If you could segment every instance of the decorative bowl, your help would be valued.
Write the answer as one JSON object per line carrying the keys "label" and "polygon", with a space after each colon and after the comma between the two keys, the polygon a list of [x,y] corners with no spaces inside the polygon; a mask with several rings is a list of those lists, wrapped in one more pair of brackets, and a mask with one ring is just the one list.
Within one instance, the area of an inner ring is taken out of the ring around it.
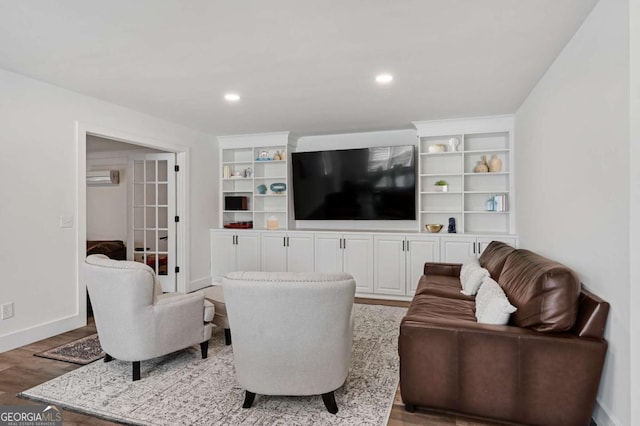
{"label": "decorative bowl", "polygon": [[437,233],[442,229],[443,225],[441,224],[426,224],[425,227],[426,228],[428,232],[435,233]]}
{"label": "decorative bowl", "polygon": [[274,183],[270,185],[270,190],[275,193],[278,194],[279,194],[285,191],[286,189],[286,184],[284,183]]}

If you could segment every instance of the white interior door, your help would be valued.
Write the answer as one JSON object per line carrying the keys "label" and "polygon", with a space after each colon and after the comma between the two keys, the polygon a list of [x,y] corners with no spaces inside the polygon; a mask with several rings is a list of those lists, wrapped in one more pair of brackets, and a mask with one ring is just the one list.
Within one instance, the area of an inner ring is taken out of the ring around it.
{"label": "white interior door", "polygon": [[128,171],[132,177],[129,191],[130,207],[129,212],[128,259],[147,264],[154,269],[164,292],[176,292],[176,192],[175,153],[162,153],[160,154],[137,154],[130,157]]}

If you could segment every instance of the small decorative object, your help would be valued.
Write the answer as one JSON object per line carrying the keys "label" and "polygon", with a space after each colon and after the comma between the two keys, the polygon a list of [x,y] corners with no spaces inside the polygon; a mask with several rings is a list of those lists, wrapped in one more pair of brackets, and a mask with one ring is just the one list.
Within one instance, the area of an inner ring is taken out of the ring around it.
{"label": "small decorative object", "polygon": [[506,194],[498,194],[500,195],[496,195],[493,197],[494,203],[494,211],[501,212],[507,211],[506,201]]}
{"label": "small decorative object", "polygon": [[496,205],[495,198],[496,197],[492,196],[486,201],[486,211],[496,211]]}
{"label": "small decorative object", "polygon": [[428,232],[435,233],[437,233],[442,229],[443,225],[441,224],[426,224],[425,226]]}
{"label": "small decorative object", "polygon": [[429,144],[427,148],[428,153],[440,153],[445,152],[446,148],[446,145],[442,144]]}
{"label": "small decorative object", "polygon": [[268,161],[272,160],[272,159],[269,155],[268,151],[264,150],[263,150],[261,151],[260,152],[258,158],[255,159],[258,161]]}
{"label": "small decorative object", "polygon": [[450,147],[450,151],[453,152],[457,151],[459,149],[457,148],[460,142],[458,138],[456,138],[454,137],[449,139],[448,143]]}
{"label": "small decorative object", "polygon": [[276,152],[273,157],[273,160],[282,160],[281,156],[280,151],[276,151]]}
{"label": "small decorative object", "polygon": [[267,220],[267,229],[270,230],[277,230],[279,226],[278,219],[278,218],[274,216],[270,216]]}
{"label": "small decorative object", "polygon": [[285,183],[274,183],[270,185],[270,190],[276,194],[280,194],[284,192],[285,191],[287,187]]}
{"label": "small decorative object", "polygon": [[491,158],[488,164],[489,173],[490,172],[501,172],[502,168],[502,161],[498,156],[494,154]]}
{"label": "small decorative object", "polygon": [[233,171],[233,177],[238,178],[243,177],[242,174],[243,173],[239,171],[235,171],[234,173]]}
{"label": "small decorative object", "polygon": [[246,178],[252,178],[253,176],[253,169],[250,167],[249,167],[245,169],[244,174]]}
{"label": "small decorative object", "polygon": [[448,233],[456,233],[456,222],[454,217],[450,217],[449,220],[448,229]]}
{"label": "small decorative object", "polygon": [[481,159],[477,163],[473,171],[476,173],[485,173],[489,171],[489,167],[487,163],[486,157],[484,154]]}
{"label": "small decorative object", "polygon": [[443,180],[438,180],[440,181],[435,182],[434,189],[435,191],[440,192],[448,192],[448,184],[447,182]]}
{"label": "small decorative object", "polygon": [[258,194],[266,194],[267,189],[266,185],[262,184],[261,184],[256,187]]}

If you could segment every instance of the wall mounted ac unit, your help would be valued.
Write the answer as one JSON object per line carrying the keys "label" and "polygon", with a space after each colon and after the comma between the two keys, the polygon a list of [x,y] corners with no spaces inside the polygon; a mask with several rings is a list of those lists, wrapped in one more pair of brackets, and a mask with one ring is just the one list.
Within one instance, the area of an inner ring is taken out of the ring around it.
{"label": "wall mounted ac unit", "polygon": [[119,170],[107,170],[105,171],[88,171],[86,174],[86,182],[88,186],[96,186],[119,185]]}

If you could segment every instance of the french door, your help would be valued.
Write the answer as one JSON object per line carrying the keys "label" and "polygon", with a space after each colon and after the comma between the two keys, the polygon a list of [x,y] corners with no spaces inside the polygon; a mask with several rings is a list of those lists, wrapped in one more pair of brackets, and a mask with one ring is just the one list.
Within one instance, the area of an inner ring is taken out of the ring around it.
{"label": "french door", "polygon": [[130,156],[128,169],[130,186],[129,191],[129,210],[127,255],[128,259],[147,264],[154,270],[164,292],[176,292],[176,177],[175,168],[176,158],[174,153],[160,153],[158,154],[138,154]]}

